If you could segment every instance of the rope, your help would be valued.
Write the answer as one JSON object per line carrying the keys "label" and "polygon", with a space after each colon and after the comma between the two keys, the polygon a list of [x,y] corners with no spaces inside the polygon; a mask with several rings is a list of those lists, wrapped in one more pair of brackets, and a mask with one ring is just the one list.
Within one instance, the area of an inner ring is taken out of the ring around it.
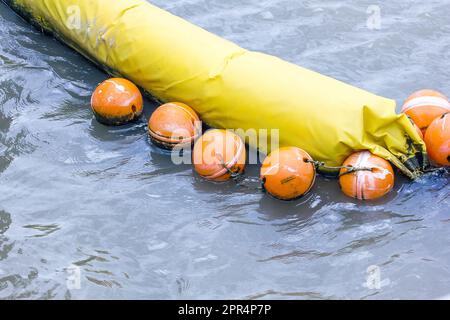
{"label": "rope", "polygon": [[[346,169],[346,172],[340,173],[338,177],[360,171],[373,171],[374,168],[368,167],[364,167],[342,166],[327,166],[324,162],[316,161],[308,159],[304,159],[305,162],[310,163],[314,165],[316,169],[323,168],[331,170],[337,170]],[[220,163],[227,171],[230,175],[231,179],[239,185],[243,185],[242,183],[247,180],[248,181],[261,183],[262,182],[260,178],[254,179],[246,178],[242,178],[243,176],[241,173],[232,171],[230,168],[228,168],[223,160],[223,158],[219,153],[217,155],[219,159]],[[261,186],[256,189],[262,189]]]}
{"label": "rope", "polygon": [[217,157],[219,161],[222,166],[230,175],[232,179],[235,179],[242,175],[240,174],[242,173],[232,171],[226,164],[223,159],[223,156],[220,154],[216,154]]}
{"label": "rope", "polygon": [[346,172],[340,173],[338,177],[360,171],[373,171],[374,168],[368,167],[363,167],[343,166],[326,166],[324,162],[316,161],[308,159],[303,160],[308,163],[310,163],[314,165],[316,169],[322,168],[332,170],[337,170],[346,169]]}
{"label": "rope", "polygon": [[[231,179],[239,186],[247,187],[249,189],[263,190],[262,180],[259,178],[254,178],[244,177],[241,173],[232,171],[230,168],[228,168],[223,160],[223,157],[218,153],[220,164],[225,168],[230,175]],[[314,165],[316,169],[323,168],[331,170],[339,170],[346,169],[346,171],[339,174],[339,177],[349,174],[361,171],[368,171],[372,172],[375,168],[367,167],[341,166],[328,166],[323,162],[306,159],[304,160],[306,163],[310,163]],[[429,168],[422,171],[425,173],[429,173],[438,171],[442,171],[443,168]],[[244,182],[257,183],[259,187],[250,186],[245,184]]]}
{"label": "rope", "polygon": [[[230,168],[228,168],[223,160],[223,157],[219,154],[217,154],[219,160],[221,165],[222,165],[230,175],[231,179],[235,182],[237,186],[244,187],[251,190],[256,190],[261,191],[264,189],[262,185],[262,182],[260,178],[254,178],[244,177],[241,173],[232,171]],[[258,185],[257,187],[244,183],[247,182],[254,183]]]}
{"label": "rope", "polygon": [[430,173],[440,171],[447,171],[447,168],[445,167],[435,167],[437,168],[429,167],[431,168],[424,169],[423,172],[426,173]]}

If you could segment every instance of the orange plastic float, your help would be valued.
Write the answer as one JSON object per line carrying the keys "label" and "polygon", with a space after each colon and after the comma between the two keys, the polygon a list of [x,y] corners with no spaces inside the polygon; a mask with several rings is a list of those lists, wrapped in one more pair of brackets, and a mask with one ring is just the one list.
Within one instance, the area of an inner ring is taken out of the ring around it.
{"label": "orange plastic float", "polygon": [[348,196],[362,200],[371,200],[379,198],[390,192],[394,185],[394,173],[391,164],[387,161],[379,157],[374,155],[368,151],[362,151],[360,152],[356,152],[346,159],[343,165],[345,167],[350,167],[353,169],[342,168],[340,172],[340,183],[342,191]]}
{"label": "orange plastic float", "polygon": [[194,110],[185,104],[177,102],[173,102],[162,105],[155,110],[151,116],[148,123],[148,130],[151,140],[157,145],[163,148],[171,150],[178,145],[191,145],[198,136],[201,128],[199,123],[200,119]]}
{"label": "orange plastic float", "polygon": [[243,173],[245,168],[246,154],[245,144],[239,136],[230,131],[219,129],[211,129],[196,141],[193,151],[193,161],[196,172],[204,178],[213,181],[227,181],[235,174],[239,174]]}
{"label": "orange plastic float", "polygon": [[101,83],[95,90],[91,98],[91,107],[98,121],[107,125],[121,125],[137,119],[141,116],[143,109],[143,98],[138,88],[131,82],[125,79],[119,78],[111,78]]}
{"label": "orange plastic float", "polygon": [[427,150],[430,157],[433,162],[438,165],[443,166],[450,166],[450,113],[447,113],[434,120],[428,128],[425,137],[425,142],[427,146]]}
{"label": "orange plastic float", "polygon": [[402,108],[402,112],[408,115],[424,134],[427,128],[434,119],[445,113],[450,111],[450,104],[446,96],[437,91],[429,89],[424,89],[416,92],[406,99]]}
{"label": "orange plastic float", "polygon": [[307,193],[312,187],[315,181],[316,171],[314,164],[308,161],[313,160],[309,154],[301,149],[296,147],[284,147],[274,151],[267,156],[262,165],[261,172],[261,178],[264,187],[267,192],[276,198],[283,200],[293,200]]}

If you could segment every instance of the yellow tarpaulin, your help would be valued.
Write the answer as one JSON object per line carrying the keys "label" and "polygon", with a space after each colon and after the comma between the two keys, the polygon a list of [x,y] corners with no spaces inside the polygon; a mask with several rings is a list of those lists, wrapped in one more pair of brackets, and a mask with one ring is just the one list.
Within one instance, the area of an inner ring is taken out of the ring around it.
{"label": "yellow tarpaulin", "polygon": [[298,146],[329,166],[340,166],[344,159],[355,150],[368,150],[390,161],[411,178],[416,177],[427,163],[424,144],[406,116],[395,114],[395,101],[381,97],[266,54],[249,51],[212,34],[142,0],[3,0],[25,17],[68,44],[112,74],[128,78],[162,101],[179,101],[192,106],[206,123],[212,127],[234,129],[279,129],[281,146]]}

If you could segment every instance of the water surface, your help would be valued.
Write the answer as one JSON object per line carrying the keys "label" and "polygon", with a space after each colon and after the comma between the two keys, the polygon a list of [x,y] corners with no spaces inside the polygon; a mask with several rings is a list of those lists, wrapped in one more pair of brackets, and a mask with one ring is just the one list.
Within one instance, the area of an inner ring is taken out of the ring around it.
{"label": "water surface", "polygon": [[[90,93],[107,76],[69,48],[33,29],[5,6],[0,6],[0,299],[89,298],[181,299],[218,298],[330,299],[435,298],[450,293],[450,222],[448,173],[435,173],[413,182],[399,176],[394,191],[384,199],[371,203],[357,202],[342,195],[335,180],[319,178],[312,192],[305,198],[291,202],[276,201],[256,189],[251,180],[246,187],[228,183],[217,185],[199,179],[189,166],[174,166],[167,155],[147,142],[145,120],[156,106],[147,99],[144,119],[139,123],[118,128],[105,127],[95,121],[89,107]],[[244,47],[269,53],[399,101],[418,88],[431,87],[450,94],[450,3],[446,1],[386,1],[381,4],[381,30],[367,28],[367,9],[373,1],[193,0],[168,1],[156,0],[156,4]],[[367,268],[377,266],[381,273],[381,288],[367,287]],[[80,269],[81,287],[76,290],[67,280],[74,265]],[[251,179],[258,177],[258,167],[249,167],[247,176]]]}

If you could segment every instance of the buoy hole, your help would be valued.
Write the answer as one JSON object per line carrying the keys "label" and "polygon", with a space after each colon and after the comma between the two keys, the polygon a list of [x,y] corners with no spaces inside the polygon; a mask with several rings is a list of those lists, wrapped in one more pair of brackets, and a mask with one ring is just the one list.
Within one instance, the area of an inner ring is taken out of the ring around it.
{"label": "buoy hole", "polygon": [[137,109],[135,105],[132,105],[132,111],[135,112],[136,112]]}

